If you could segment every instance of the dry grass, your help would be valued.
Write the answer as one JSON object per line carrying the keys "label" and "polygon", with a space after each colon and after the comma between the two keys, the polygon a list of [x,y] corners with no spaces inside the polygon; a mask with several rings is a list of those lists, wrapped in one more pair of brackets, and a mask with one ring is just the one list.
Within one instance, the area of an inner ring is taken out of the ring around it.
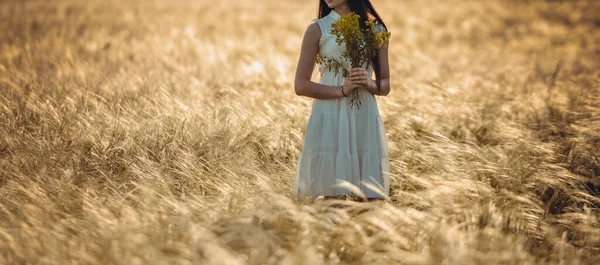
{"label": "dry grass", "polygon": [[368,203],[344,201],[345,208],[332,207],[330,201],[300,199],[289,196],[312,100],[294,96],[292,80],[303,31],[317,11],[314,1],[222,1],[162,0],[144,1],[0,0],[0,236],[0,264],[486,264],[598,264],[600,260],[600,69],[600,4],[596,1],[392,1],[374,0],[392,32],[391,56],[392,92],[378,101],[388,134],[393,189],[389,201]]}

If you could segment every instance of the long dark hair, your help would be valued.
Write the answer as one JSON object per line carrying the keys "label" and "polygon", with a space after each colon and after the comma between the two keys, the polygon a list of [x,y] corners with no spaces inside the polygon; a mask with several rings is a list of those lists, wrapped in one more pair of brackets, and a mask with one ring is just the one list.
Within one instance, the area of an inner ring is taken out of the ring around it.
{"label": "long dark hair", "polygon": [[[354,12],[360,16],[360,25],[363,29],[366,28],[365,22],[369,19],[368,15],[371,15],[373,17],[373,21],[378,21],[384,28],[387,32],[387,27],[373,6],[370,0],[346,0],[349,5],[351,12]],[[378,93],[380,92],[380,72],[381,68],[379,62],[379,56],[375,55],[371,61],[375,70]],[[318,18],[322,18],[330,14],[332,10],[326,3],[325,0],[319,0]]]}

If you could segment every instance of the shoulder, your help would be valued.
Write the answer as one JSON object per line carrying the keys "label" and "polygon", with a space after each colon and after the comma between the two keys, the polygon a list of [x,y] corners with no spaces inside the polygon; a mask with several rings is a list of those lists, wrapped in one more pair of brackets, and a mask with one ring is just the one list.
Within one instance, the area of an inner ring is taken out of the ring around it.
{"label": "shoulder", "polygon": [[306,29],[305,34],[306,37],[319,38],[321,34],[321,29],[319,23],[319,19],[313,19]]}
{"label": "shoulder", "polygon": [[376,20],[372,22],[376,23],[373,28],[375,31],[386,32],[387,30],[387,29],[381,22]]}
{"label": "shoulder", "polygon": [[374,29],[377,31],[384,31],[384,32],[388,30],[380,23],[376,25],[375,25]]}

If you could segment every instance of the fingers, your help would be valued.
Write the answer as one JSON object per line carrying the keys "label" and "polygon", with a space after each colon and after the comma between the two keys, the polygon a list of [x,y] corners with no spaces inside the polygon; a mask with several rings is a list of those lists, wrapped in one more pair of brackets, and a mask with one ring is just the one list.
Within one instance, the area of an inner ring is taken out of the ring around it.
{"label": "fingers", "polygon": [[[368,78],[368,75],[366,71],[363,70],[365,69],[361,69],[359,70],[351,71],[349,75],[346,77],[349,78],[351,80],[358,82],[366,82]],[[363,71],[360,71],[361,70]]]}
{"label": "fingers", "polygon": [[352,68],[350,71],[350,72],[349,76],[356,75],[367,75],[367,71],[365,69],[361,68]]}
{"label": "fingers", "polygon": [[348,86],[348,88],[353,89],[351,90],[358,88],[362,86],[360,83],[349,79],[346,79],[346,81],[344,83],[345,86]]}
{"label": "fingers", "polygon": [[364,87],[368,84],[367,83],[366,81],[355,81],[349,80],[349,83],[348,81],[344,83],[345,87],[347,85],[348,87],[353,89],[358,88]]}
{"label": "fingers", "polygon": [[368,84],[368,74],[367,72],[364,68],[358,67],[357,67],[350,69],[349,74],[346,78],[347,83],[352,89],[357,88],[366,87]]}
{"label": "fingers", "polygon": [[368,80],[365,78],[361,78],[363,79],[346,79],[346,83],[353,86],[355,85],[357,87],[366,87],[368,84]]}
{"label": "fingers", "polygon": [[360,77],[366,78],[367,76],[366,74],[358,73],[355,73],[348,75],[347,79],[348,78],[362,78]]}
{"label": "fingers", "polygon": [[346,78],[350,80],[353,82],[366,82],[368,81],[368,77],[364,75],[360,75],[362,76],[350,76]]}
{"label": "fingers", "polygon": [[349,71],[352,72],[362,72],[366,73],[367,72],[366,69],[358,67],[354,67],[356,68],[353,68]]}

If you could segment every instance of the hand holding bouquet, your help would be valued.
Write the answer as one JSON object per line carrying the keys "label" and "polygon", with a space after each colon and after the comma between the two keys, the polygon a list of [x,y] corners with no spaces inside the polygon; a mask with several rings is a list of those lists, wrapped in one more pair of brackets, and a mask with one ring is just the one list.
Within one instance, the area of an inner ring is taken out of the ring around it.
{"label": "hand holding bouquet", "polygon": [[[340,56],[350,62],[351,68],[358,67],[363,67],[364,64],[369,62],[374,57],[378,55],[379,50],[385,46],[389,40],[391,33],[384,31],[376,31],[375,27],[379,22],[366,21],[364,29],[359,26],[360,16],[352,11],[351,13],[340,17],[337,21],[332,24],[331,34],[336,36],[336,41],[338,45],[344,44],[346,49]],[[345,68],[341,62],[331,57],[323,57],[317,54],[316,62],[320,64],[325,64],[328,69],[336,74],[342,73],[345,78],[349,75],[349,70]],[[360,106],[358,90],[354,89],[352,93],[352,98],[350,102],[351,106]]]}

